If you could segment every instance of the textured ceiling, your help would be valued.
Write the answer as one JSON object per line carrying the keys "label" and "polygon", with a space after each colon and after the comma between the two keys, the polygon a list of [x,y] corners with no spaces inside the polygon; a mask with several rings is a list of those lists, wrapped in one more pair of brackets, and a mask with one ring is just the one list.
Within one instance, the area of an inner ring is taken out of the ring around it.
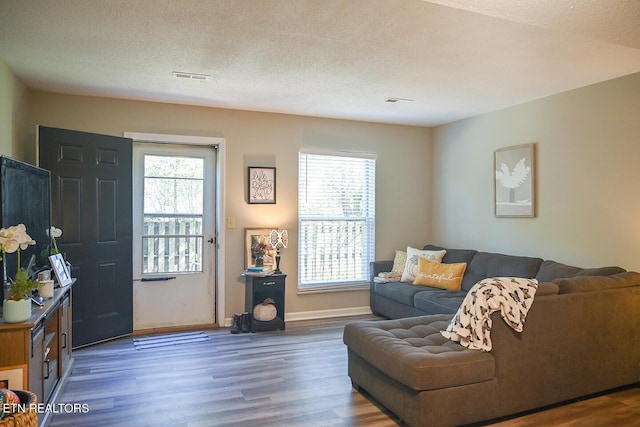
{"label": "textured ceiling", "polygon": [[[48,91],[251,110],[427,126],[437,125],[640,71],[640,0],[431,0],[109,0],[0,0],[0,57],[29,88]],[[208,81],[184,80],[171,76],[174,70],[211,75]],[[412,101],[384,102],[389,96]]]}

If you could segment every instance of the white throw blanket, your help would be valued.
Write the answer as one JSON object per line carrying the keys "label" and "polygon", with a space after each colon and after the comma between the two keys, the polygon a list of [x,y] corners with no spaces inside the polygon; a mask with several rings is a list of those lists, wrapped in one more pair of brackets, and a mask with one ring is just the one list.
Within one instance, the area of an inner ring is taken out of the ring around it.
{"label": "white throw blanket", "polygon": [[492,322],[490,315],[500,309],[502,317],[508,325],[518,332],[522,332],[526,316],[533,302],[538,285],[538,281],[534,279],[529,279],[505,277],[497,277],[484,279],[476,283],[467,294],[460,307],[448,326],[441,334],[452,341],[456,341],[468,348],[489,352],[492,348],[490,333]]}

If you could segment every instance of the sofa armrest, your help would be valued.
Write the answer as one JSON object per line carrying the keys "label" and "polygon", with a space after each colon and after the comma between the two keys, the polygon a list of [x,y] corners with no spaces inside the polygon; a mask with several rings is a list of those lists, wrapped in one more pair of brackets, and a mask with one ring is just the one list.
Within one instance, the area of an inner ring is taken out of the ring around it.
{"label": "sofa armrest", "polygon": [[492,322],[491,339],[493,343],[492,353],[496,361],[496,374],[500,387],[499,403],[503,414],[519,412],[637,382],[640,375],[640,319],[640,286],[589,292],[578,292],[555,295],[537,295],[526,318],[523,331],[519,334],[506,324],[498,312],[491,314]]}
{"label": "sofa armrest", "polygon": [[373,313],[376,314],[375,307],[375,299],[374,278],[381,272],[388,272],[392,270],[394,260],[383,260],[381,261],[374,261],[370,262],[370,307]]}
{"label": "sofa armrest", "polygon": [[377,261],[370,262],[370,280],[373,284],[373,278],[377,276],[381,272],[391,272],[393,265],[394,260],[383,260]]}

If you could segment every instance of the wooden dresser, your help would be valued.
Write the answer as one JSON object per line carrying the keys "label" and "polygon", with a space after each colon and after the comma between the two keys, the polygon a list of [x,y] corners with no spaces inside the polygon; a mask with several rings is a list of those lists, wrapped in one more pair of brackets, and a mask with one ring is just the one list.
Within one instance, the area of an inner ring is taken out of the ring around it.
{"label": "wooden dresser", "polygon": [[[55,403],[73,367],[72,346],[72,284],[63,288],[55,289],[53,298],[44,301],[42,308],[32,304],[32,317],[23,323],[8,324],[0,317],[0,380],[9,379],[9,388],[28,390],[36,394],[39,403]],[[39,425],[46,425],[51,412],[39,413]]]}

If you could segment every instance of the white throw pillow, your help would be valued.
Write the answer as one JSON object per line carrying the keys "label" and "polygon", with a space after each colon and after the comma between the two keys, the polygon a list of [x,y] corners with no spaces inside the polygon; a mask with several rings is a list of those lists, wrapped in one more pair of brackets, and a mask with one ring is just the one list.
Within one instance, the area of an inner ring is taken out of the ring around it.
{"label": "white throw pillow", "polygon": [[418,269],[418,257],[421,257],[433,262],[440,263],[446,252],[446,250],[434,251],[426,250],[422,250],[410,247],[407,247],[407,258],[401,281],[413,283],[415,279]]}

